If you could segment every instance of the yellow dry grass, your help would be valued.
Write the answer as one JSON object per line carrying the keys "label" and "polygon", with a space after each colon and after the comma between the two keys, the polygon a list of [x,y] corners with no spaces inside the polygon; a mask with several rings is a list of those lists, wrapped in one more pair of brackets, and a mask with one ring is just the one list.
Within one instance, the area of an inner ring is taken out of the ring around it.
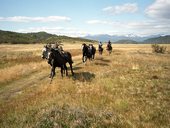
{"label": "yellow dry grass", "polygon": [[24,76],[34,72],[40,70],[44,68],[47,68],[47,64],[43,62],[38,63],[40,64],[35,63],[21,64],[10,67],[5,68],[1,69],[0,70],[1,77],[0,78],[0,84],[4,84],[3,83],[11,81],[15,79],[18,79]]}
{"label": "yellow dry grass", "polygon": [[[97,53],[94,61],[82,64],[81,59],[81,44],[70,44],[64,45],[64,49],[69,51],[73,54],[75,76],[73,78],[69,70],[69,77],[61,78],[59,70],[57,68],[57,74],[52,83],[53,84],[49,84],[50,80],[48,76],[50,69],[49,65],[43,61],[34,61],[36,57],[38,58],[41,53],[41,49],[44,45],[38,44],[36,45],[12,45],[0,46],[9,56],[6,60],[10,60],[14,57],[11,65],[5,62],[1,67],[0,72],[1,76],[0,81],[3,82],[3,86],[0,86],[0,125],[3,127],[120,127],[124,128],[128,127],[145,127],[150,128],[169,127],[170,121],[169,101],[170,91],[170,67],[169,52],[170,45],[165,45],[169,48],[167,54],[156,54],[152,53],[151,45],[132,45],[128,44],[118,45],[113,45],[113,51],[110,57],[105,50],[102,56]],[[32,61],[25,63],[21,62],[26,60],[28,53],[30,58],[33,57]],[[23,47],[25,54],[22,54],[23,58],[17,56],[22,50]],[[20,48],[21,51],[16,50]],[[13,81],[11,82],[4,82],[6,81]]]}

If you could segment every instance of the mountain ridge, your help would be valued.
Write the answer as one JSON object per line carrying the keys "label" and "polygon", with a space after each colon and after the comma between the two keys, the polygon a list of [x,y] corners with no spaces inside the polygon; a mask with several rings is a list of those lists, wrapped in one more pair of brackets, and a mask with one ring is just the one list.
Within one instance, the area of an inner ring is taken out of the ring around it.
{"label": "mountain ridge", "polygon": [[90,42],[92,43],[96,41],[92,40],[76,37],[71,37],[52,34],[45,32],[41,31],[43,32],[29,33],[21,33],[9,31],[6,31],[0,30],[0,44],[4,43],[6,44],[10,43],[8,44],[26,44],[43,43],[47,43],[62,42],[69,41],[73,43],[75,43],[75,41],[86,42]]}
{"label": "mountain ridge", "polygon": [[120,40],[127,40],[125,39],[129,40],[132,40],[141,42],[147,39],[161,36],[162,35],[157,35],[143,36],[139,36],[131,34],[125,35],[115,35],[103,34],[100,34],[96,35],[88,35],[83,38],[89,39],[93,39],[96,40],[97,39],[102,41],[106,41],[110,40],[114,42]]}
{"label": "mountain ridge", "polygon": [[109,35],[105,34],[97,35],[91,36],[93,35],[89,35],[85,37],[67,37],[69,36],[51,34],[43,31],[34,33],[21,33],[9,31],[6,31],[0,30],[0,44],[4,43],[8,44],[26,44],[43,43],[47,43],[64,42],[68,42],[72,43],[79,42],[90,42],[92,43],[100,41],[102,42],[106,42],[109,40],[114,43],[117,44],[141,44],[139,43],[146,44],[152,44],[156,43],[163,44],[170,44],[170,35],[163,35],[165,36],[158,35],[154,35],[143,37],[138,36],[130,34],[125,36]]}

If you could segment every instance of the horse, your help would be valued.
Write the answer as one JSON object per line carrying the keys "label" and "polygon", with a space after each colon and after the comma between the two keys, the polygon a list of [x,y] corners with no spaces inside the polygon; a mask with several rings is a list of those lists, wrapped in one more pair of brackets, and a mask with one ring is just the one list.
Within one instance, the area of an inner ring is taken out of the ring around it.
{"label": "horse", "polygon": [[63,52],[58,49],[48,48],[49,47],[44,47],[43,51],[42,52],[42,57],[43,59],[47,59],[49,64],[51,65],[51,71],[50,75],[51,81],[52,83],[52,80],[55,75],[55,69],[56,67],[60,67],[61,69],[61,75],[63,78],[63,71],[67,70],[66,71],[66,76],[68,75],[66,63],[69,63],[72,75],[74,75],[74,73],[72,67],[72,62],[73,64],[71,53],[67,52]]}
{"label": "horse", "polygon": [[99,55],[102,55],[103,51],[102,45],[99,45],[98,49],[99,53]]}
{"label": "horse", "polygon": [[89,49],[92,54],[92,59],[96,58],[95,57],[96,49],[93,45],[94,44],[89,44]]}
{"label": "horse", "polygon": [[91,43],[88,47],[85,43],[83,44],[82,45],[82,55],[83,53],[82,59],[83,63],[87,61],[87,58],[90,60],[94,59],[96,50],[96,49]]}
{"label": "horse", "polygon": [[[55,60],[50,59],[50,57],[49,56],[52,49],[53,48],[47,46],[47,45],[43,48],[42,53],[42,57],[43,59],[47,59],[48,64],[52,65],[51,66],[52,68],[53,62]],[[62,65],[64,66],[61,66],[61,75],[63,78],[63,69],[65,74],[65,70],[66,68],[67,69],[66,65]],[[51,78],[53,76],[55,76],[55,72],[51,72],[50,77]],[[68,74],[67,71],[66,69],[66,75]],[[59,65],[58,67],[60,67]]]}
{"label": "horse", "polygon": [[111,43],[108,43],[106,49],[109,53],[109,56],[111,54],[112,50],[112,48]]}

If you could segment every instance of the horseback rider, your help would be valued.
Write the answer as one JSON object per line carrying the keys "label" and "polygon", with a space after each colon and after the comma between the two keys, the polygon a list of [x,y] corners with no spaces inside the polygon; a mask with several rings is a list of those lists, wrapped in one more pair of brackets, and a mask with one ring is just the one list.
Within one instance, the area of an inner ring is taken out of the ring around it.
{"label": "horseback rider", "polygon": [[99,43],[99,47],[103,47],[101,46],[103,45],[101,41]]}
{"label": "horseback rider", "polygon": [[88,47],[84,42],[82,45],[82,52],[86,57],[86,51],[88,51]]}
{"label": "horseback rider", "polygon": [[103,45],[101,41],[100,41],[98,45],[98,48],[101,49],[102,49],[102,45]]}
{"label": "horseback rider", "polygon": [[46,47],[51,48],[52,48],[52,44],[51,43],[47,43],[46,46]]}
{"label": "horseback rider", "polygon": [[100,41],[98,45],[98,48],[99,54],[102,54],[103,50],[102,45],[103,45],[101,41]]}
{"label": "horseback rider", "polygon": [[111,45],[111,41],[109,39],[108,44],[109,45]]}
{"label": "horseback rider", "polygon": [[53,43],[53,48],[54,50],[58,50],[59,49],[59,45],[57,41],[54,45]]}
{"label": "horseback rider", "polygon": [[93,45],[91,44],[89,44],[89,53],[92,54]]}
{"label": "horseback rider", "polygon": [[[72,61],[73,60],[69,60],[67,55],[65,53],[62,46],[60,46],[60,45],[57,41],[56,44],[55,42],[51,48],[52,49],[53,49],[59,52],[59,53],[64,59],[68,61]],[[50,62],[49,61],[49,63],[50,63]]]}
{"label": "horseback rider", "polygon": [[109,40],[107,44],[107,50],[109,50],[112,46],[111,45],[111,41]]}

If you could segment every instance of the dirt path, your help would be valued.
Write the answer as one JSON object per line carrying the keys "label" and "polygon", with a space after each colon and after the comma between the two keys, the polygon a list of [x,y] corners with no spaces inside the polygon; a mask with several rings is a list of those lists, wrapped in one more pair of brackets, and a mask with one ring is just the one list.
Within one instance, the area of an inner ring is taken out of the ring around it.
{"label": "dirt path", "polygon": [[22,93],[22,91],[24,91],[26,89],[30,88],[34,86],[40,85],[40,83],[42,83],[43,81],[43,83],[48,81],[49,80],[48,77],[48,71],[44,70],[40,71],[33,73],[26,77],[23,77],[11,83],[7,86],[0,90],[0,100],[8,100],[12,98],[12,97]]}
{"label": "dirt path", "polygon": [[[23,91],[28,89],[29,88],[41,85],[43,82],[43,84],[47,83],[48,84],[50,80],[49,80],[48,76],[49,77],[50,68],[45,68],[47,69],[37,71],[28,75],[29,76],[23,76],[19,79],[15,80],[14,81],[10,83],[6,86],[0,89],[0,101],[7,101],[11,99],[11,98],[16,96],[22,93],[23,93]],[[73,57],[74,61],[75,60],[74,66],[75,68],[78,59],[81,58],[80,55]],[[56,70],[57,74],[59,73],[57,68]]]}
{"label": "dirt path", "polygon": [[[48,68],[45,69],[36,71],[37,72],[32,73],[27,76],[24,76],[19,79],[14,81],[10,83],[6,86],[0,90],[0,101],[8,101],[16,96],[21,94],[24,93],[24,90],[27,90],[33,87],[42,85],[43,84],[49,84],[50,81],[49,76],[50,69]],[[81,56],[82,55],[78,55],[73,57],[74,65],[73,63],[73,68],[75,72],[80,73],[78,72],[83,71],[87,68],[85,68],[88,64],[91,68],[96,61],[100,61],[98,59],[94,60],[91,62],[87,61],[87,65],[82,63]],[[56,69],[57,75],[58,76],[60,75],[59,70],[58,68]],[[70,71],[69,72],[70,74]]]}

